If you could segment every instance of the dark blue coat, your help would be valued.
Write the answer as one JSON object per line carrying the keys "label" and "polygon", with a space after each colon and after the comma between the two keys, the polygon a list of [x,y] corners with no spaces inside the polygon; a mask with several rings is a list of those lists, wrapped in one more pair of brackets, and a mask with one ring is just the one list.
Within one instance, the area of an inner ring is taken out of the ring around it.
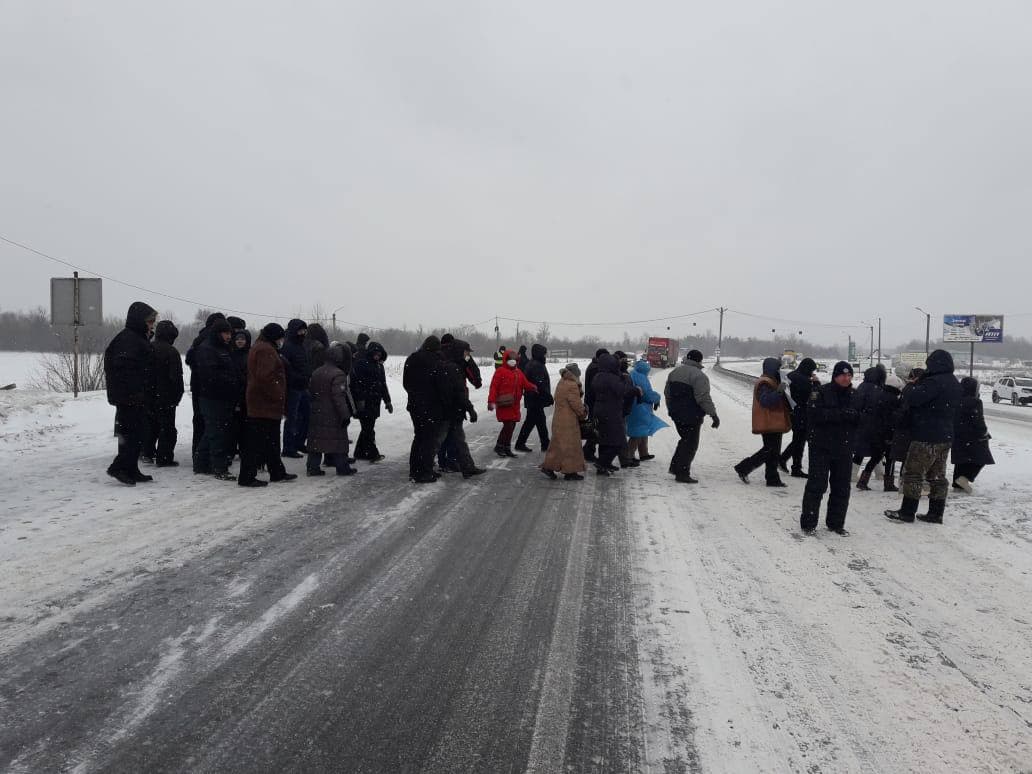
{"label": "dark blue coat", "polygon": [[913,441],[937,444],[952,442],[954,435],[955,414],[959,406],[961,395],[960,386],[954,374],[954,363],[951,355],[944,350],[936,350],[929,355],[927,362],[927,371],[913,387],[904,393],[904,404],[909,413]]}
{"label": "dark blue coat", "polygon": [[844,388],[832,382],[813,390],[808,409],[808,442],[812,453],[818,453],[831,457],[852,457],[856,445],[860,414],[855,407],[856,399],[856,391],[851,387]]}
{"label": "dark blue coat", "polygon": [[300,329],[308,327],[299,319],[291,319],[288,324],[283,345],[280,350],[280,354],[285,362],[288,391],[299,391],[307,389],[310,375],[308,356],[304,346],[304,340],[299,334]]}

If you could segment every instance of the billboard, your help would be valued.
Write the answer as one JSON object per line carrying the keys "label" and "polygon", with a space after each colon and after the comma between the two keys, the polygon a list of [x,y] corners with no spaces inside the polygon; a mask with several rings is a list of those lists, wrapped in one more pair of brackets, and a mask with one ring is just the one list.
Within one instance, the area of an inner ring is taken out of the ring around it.
{"label": "billboard", "polygon": [[1003,339],[1003,330],[1004,320],[1003,315],[944,315],[943,328],[943,343],[1001,343]]}

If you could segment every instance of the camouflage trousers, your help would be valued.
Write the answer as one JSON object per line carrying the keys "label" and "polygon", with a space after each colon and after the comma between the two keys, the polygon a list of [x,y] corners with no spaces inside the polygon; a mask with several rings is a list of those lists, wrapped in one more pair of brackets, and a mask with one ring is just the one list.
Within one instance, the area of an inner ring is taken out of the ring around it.
{"label": "camouflage trousers", "polygon": [[946,473],[947,460],[951,447],[951,443],[933,443],[913,441],[910,446],[902,471],[902,496],[917,499],[921,498],[923,480],[927,480],[931,487],[930,500],[947,500],[948,484]]}

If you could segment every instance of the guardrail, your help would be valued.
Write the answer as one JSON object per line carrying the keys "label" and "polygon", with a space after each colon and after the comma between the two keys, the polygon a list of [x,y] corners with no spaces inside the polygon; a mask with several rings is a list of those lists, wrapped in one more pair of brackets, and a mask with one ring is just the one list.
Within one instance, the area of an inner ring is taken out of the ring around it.
{"label": "guardrail", "polygon": [[759,377],[755,375],[752,375],[726,368],[719,364],[715,364],[713,369],[724,375],[741,382],[751,385],[755,384]]}

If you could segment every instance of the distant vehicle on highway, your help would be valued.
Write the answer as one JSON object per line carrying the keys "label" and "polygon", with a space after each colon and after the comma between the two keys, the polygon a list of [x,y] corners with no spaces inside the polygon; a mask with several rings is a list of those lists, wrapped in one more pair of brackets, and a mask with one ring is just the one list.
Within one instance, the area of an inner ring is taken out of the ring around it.
{"label": "distant vehicle on highway", "polygon": [[1005,400],[1010,400],[1014,406],[1032,404],[1032,378],[1007,376],[998,379],[994,385],[992,395],[993,403],[999,403]]}

